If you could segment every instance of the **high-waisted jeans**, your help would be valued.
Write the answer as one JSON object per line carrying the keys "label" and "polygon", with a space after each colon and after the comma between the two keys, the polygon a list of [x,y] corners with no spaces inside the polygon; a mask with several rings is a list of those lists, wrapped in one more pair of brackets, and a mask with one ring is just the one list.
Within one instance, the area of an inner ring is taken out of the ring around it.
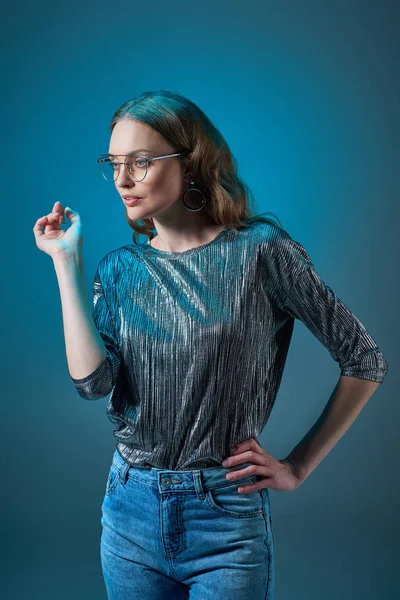
{"label": "high-waisted jeans", "polygon": [[115,449],[102,505],[100,553],[104,580],[109,600],[226,600],[274,600],[274,545],[268,488],[240,494],[237,489],[241,484],[248,485],[260,480],[259,476],[253,475],[230,481],[225,478],[228,471],[239,470],[251,464],[246,462],[232,468],[216,467],[188,470],[167,470],[154,468],[130,467]]}

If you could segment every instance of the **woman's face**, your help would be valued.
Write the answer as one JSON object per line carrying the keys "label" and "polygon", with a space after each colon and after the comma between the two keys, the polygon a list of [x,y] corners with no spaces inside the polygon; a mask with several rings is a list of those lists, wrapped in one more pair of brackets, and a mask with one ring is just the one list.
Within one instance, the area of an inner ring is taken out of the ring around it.
{"label": "woman's face", "polygon": [[163,137],[147,125],[131,119],[125,119],[117,122],[112,132],[108,152],[115,155],[121,163],[115,186],[123,201],[122,195],[137,196],[141,198],[133,207],[126,206],[128,216],[133,220],[146,219],[168,214],[180,210],[182,205],[180,199],[190,180],[189,174],[185,174],[184,161],[183,157],[175,157],[158,160],[148,163],[148,169],[146,177],[140,182],[133,181],[126,172],[123,163],[124,157],[119,155],[125,155],[140,149],[140,154],[152,157],[172,154],[178,152]]}

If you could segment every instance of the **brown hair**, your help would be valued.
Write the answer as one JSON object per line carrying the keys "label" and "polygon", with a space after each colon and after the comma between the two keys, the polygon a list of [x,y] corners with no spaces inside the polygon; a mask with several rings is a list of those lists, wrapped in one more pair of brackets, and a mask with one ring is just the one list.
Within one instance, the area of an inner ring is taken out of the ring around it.
{"label": "brown hair", "polygon": [[[185,161],[194,176],[196,187],[202,190],[206,198],[204,209],[214,222],[227,227],[241,229],[247,227],[251,222],[260,221],[276,224],[273,220],[260,215],[272,213],[253,214],[254,197],[247,185],[237,174],[237,162],[221,133],[198,106],[178,92],[166,90],[161,90],[154,92],[144,92],[125,102],[115,113],[110,124],[111,133],[118,120],[133,119],[149,126],[155,130],[174,147],[174,152],[186,152],[185,156],[179,158]],[[129,225],[133,230],[133,243],[141,232],[151,239],[155,236],[152,218],[139,221],[130,219],[126,210],[126,218]],[[278,226],[282,227],[277,216]]]}

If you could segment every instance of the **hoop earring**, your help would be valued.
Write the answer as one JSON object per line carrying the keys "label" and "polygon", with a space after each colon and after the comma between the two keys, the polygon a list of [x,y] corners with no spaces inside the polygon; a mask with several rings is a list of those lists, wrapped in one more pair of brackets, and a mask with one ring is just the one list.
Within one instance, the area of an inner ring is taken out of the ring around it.
{"label": "hoop earring", "polygon": [[[203,193],[200,189],[194,187],[195,180],[191,180],[191,183],[190,181],[192,187],[187,189],[184,193],[183,196],[182,201],[186,209],[191,212],[196,212],[202,209],[203,209],[204,206],[206,202],[206,199]],[[202,205],[197,208],[192,208],[185,203],[185,197],[188,192],[192,192],[193,191],[199,192],[202,196]]]}

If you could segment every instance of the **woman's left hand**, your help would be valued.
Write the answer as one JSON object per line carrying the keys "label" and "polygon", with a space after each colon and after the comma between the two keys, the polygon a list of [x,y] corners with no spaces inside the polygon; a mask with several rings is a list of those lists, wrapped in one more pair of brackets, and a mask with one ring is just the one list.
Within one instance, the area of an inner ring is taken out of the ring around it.
{"label": "woman's left hand", "polygon": [[259,481],[253,484],[240,487],[237,489],[242,493],[248,493],[263,488],[270,488],[279,491],[294,491],[303,481],[293,465],[285,459],[278,460],[264,450],[254,438],[250,438],[236,446],[236,451],[234,448],[231,456],[227,457],[221,464],[225,467],[233,467],[242,463],[249,462],[254,464],[233,472],[233,477],[228,479],[230,481],[250,475],[257,475],[261,477]]}

